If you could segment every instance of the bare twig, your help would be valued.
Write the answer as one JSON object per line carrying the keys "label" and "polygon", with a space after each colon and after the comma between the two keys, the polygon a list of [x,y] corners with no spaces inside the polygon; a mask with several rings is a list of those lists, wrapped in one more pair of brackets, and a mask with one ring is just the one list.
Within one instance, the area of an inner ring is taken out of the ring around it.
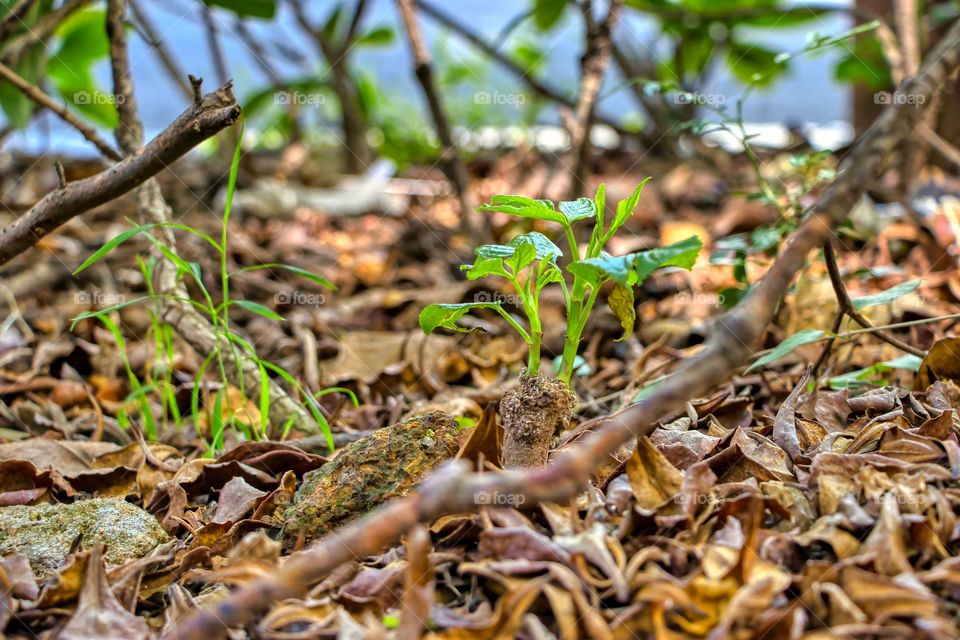
{"label": "bare twig", "polygon": [[[904,79],[917,73],[919,67],[921,46],[918,30],[918,8],[916,0],[894,0],[894,12],[900,52],[902,60],[901,77],[894,74],[894,84],[898,85]],[[901,169],[900,182],[902,191],[906,192],[925,163],[928,155],[929,147],[927,138],[919,135],[906,143],[904,151],[904,161]],[[924,124],[934,125],[939,105],[936,103],[927,109]]]}
{"label": "bare twig", "polygon": [[55,162],[55,168],[57,173],[58,181],[58,188],[62,189],[66,186],[68,182],[67,180],[64,166],[61,160],[57,159]]}
{"label": "bare twig", "polygon": [[0,231],[0,265],[4,264],[72,218],[124,194],[158,173],[200,143],[236,121],[241,111],[226,86],[207,95],[201,105],[190,107],[145,147],[135,154],[127,157],[108,169],[92,177],[74,182],[47,195],[9,226]]}
{"label": "bare twig", "polygon": [[4,40],[17,30],[23,23],[23,19],[31,8],[35,4],[36,0],[19,0],[16,4],[9,9],[0,21],[0,41]]}
{"label": "bare twig", "polygon": [[307,17],[302,3],[298,0],[291,3],[296,18],[300,25],[314,40],[320,53],[328,64],[330,86],[337,98],[341,108],[341,122],[344,138],[344,162],[349,171],[358,172],[366,169],[373,156],[373,151],[366,139],[366,123],[363,117],[356,84],[350,75],[348,65],[348,54],[367,3],[358,1],[351,21],[351,25],[347,36],[342,43],[336,43],[322,31],[312,26]]}
{"label": "bare twig", "polygon": [[91,127],[85,124],[64,106],[45,93],[37,86],[23,78],[7,65],[0,63],[0,76],[11,84],[36,104],[51,111],[75,129],[97,148],[102,154],[113,160],[119,160],[122,156]]}
{"label": "bare twig", "polygon": [[474,206],[469,194],[469,178],[467,170],[457,151],[450,124],[444,111],[433,75],[430,55],[423,37],[416,11],[416,0],[398,0],[398,5],[413,56],[415,67],[415,73],[427,101],[441,147],[441,164],[447,177],[453,184],[456,190],[460,206],[461,226],[464,232],[472,233],[472,217]]}
{"label": "bare twig", "polygon": [[947,160],[953,163],[956,167],[960,168],[960,150],[942,138],[928,123],[924,122],[918,126],[918,132],[932,148]]}
{"label": "bare twig", "polygon": [[135,19],[141,31],[144,39],[155,53],[167,72],[188,99],[192,95],[192,90],[186,79],[186,73],[182,71],[179,65],[167,48],[146,12],[141,9],[138,2],[134,0],[127,0],[132,15]]}
{"label": "bare twig", "polygon": [[[858,324],[865,328],[873,328],[872,323],[860,313],[853,303],[844,286],[832,243],[827,242],[824,247],[824,256],[830,279],[840,305],[846,314]],[[879,339],[899,349],[916,356],[922,357],[926,355],[926,351],[917,348],[896,338],[885,331],[877,330],[874,335]]]}
{"label": "bare twig", "polygon": [[9,66],[14,67],[26,51],[35,44],[46,41],[65,19],[88,4],[91,0],[66,0],[62,5],[42,15],[38,21],[18,35],[0,44],[0,59]]}
{"label": "bare twig", "polygon": [[617,23],[623,0],[612,0],[605,19],[598,24],[592,14],[592,2],[584,2],[583,7],[584,18],[587,28],[587,49],[582,58],[580,88],[577,102],[572,112],[565,114],[564,121],[570,137],[570,150],[566,164],[570,172],[569,182],[565,190],[571,200],[582,194],[585,183],[590,151],[590,132],[592,128],[597,99],[610,60],[612,33]]}
{"label": "bare twig", "polygon": [[206,4],[202,4],[201,8],[201,12],[207,36],[208,44],[216,73],[220,83],[226,82],[229,77],[229,72],[222,46],[220,42],[219,29],[212,9]]}
{"label": "bare twig", "polygon": [[[697,355],[682,362],[675,373],[662,380],[648,397],[611,417],[606,424],[557,455],[550,466],[523,472],[514,471],[474,474],[462,463],[449,464],[423,482],[413,494],[385,504],[373,512],[321,538],[307,550],[288,558],[278,570],[243,586],[227,598],[184,619],[167,639],[208,640],[234,625],[248,621],[270,604],[306,592],[312,584],[346,561],[371,555],[398,541],[403,533],[419,522],[430,522],[440,515],[475,511],[479,508],[477,494],[523,497],[523,504],[529,507],[544,501],[566,501],[586,487],[591,471],[638,435],[650,434],[660,417],[683,409],[690,399],[707,393],[750,359],[753,345],[758,341],[798,272],[805,266],[808,253],[824,243],[858,201],[865,189],[887,169],[894,149],[903,142],[922,117],[923,108],[912,105],[891,105],[841,164],[837,179],[825,190],[822,199],[802,225],[792,235],[762,280],[753,288],[747,298],[717,321],[717,329]],[[960,62],[960,20],[933,51],[923,71],[903,89],[930,100]]]}
{"label": "bare twig", "polygon": [[[505,53],[484,39],[466,25],[432,5],[421,1],[417,7],[426,15],[451,31],[457,34],[523,82],[528,88],[539,96],[573,109],[576,104],[576,99],[544,83],[529,73],[529,71],[514,61]],[[644,144],[649,146],[651,142],[647,136],[640,132],[627,131],[621,124],[596,113],[595,120],[613,129],[623,137],[638,137]]]}

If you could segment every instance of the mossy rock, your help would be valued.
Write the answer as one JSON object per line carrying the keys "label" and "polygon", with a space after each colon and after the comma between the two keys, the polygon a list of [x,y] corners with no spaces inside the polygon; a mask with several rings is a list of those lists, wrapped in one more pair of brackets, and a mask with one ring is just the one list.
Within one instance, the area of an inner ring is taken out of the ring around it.
{"label": "mossy rock", "polygon": [[332,461],[305,475],[292,506],[286,509],[283,536],[287,544],[292,544],[302,535],[306,541],[321,535],[356,517],[362,516],[388,500],[407,494],[417,483],[447,459],[453,457],[459,449],[459,427],[454,419],[442,412],[435,412],[403,421],[379,430],[346,446]]}
{"label": "mossy rock", "polygon": [[170,538],[153,515],[132,504],[118,499],[90,499],[67,504],[48,504],[8,506],[0,508],[0,555],[18,552],[28,557],[35,575],[41,580],[52,574],[68,556],[72,543],[82,534],[82,548],[89,549],[96,540],[106,544],[106,561],[112,564],[122,564],[130,559],[141,558]]}

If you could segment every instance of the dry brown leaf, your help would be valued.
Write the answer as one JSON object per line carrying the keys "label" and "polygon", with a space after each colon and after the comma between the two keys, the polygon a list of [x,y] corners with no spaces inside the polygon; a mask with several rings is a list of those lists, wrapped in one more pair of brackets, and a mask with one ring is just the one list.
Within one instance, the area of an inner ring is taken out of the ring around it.
{"label": "dry brown leaf", "polygon": [[653,511],[667,503],[683,488],[683,474],[675,468],[645,435],[638,439],[636,450],[626,464],[626,471],[639,508],[646,511]]}

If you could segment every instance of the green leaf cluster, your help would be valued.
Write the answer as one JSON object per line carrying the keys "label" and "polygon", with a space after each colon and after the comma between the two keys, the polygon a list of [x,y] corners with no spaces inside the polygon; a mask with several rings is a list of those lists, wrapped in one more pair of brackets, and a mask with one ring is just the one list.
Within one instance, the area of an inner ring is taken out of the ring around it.
{"label": "green leaf cluster", "polygon": [[[496,196],[478,209],[483,212],[494,212],[556,224],[565,238],[567,255],[548,236],[535,231],[516,236],[508,244],[488,244],[475,249],[476,262],[462,267],[470,281],[493,276],[506,279],[515,291],[526,322],[516,318],[499,302],[481,301],[456,304],[432,304],[420,313],[420,326],[427,335],[440,328],[464,332],[458,322],[470,311],[484,309],[495,311],[510,323],[529,347],[528,374],[536,374],[539,368],[542,327],[539,310],[541,292],[546,285],[555,284],[561,288],[565,304],[567,323],[564,350],[559,361],[558,377],[568,384],[577,366],[577,351],[586,324],[602,289],[609,283],[608,305],[621,322],[624,339],[631,334],[636,320],[634,289],[656,270],[665,267],[692,268],[702,247],[701,239],[692,237],[670,245],[618,256],[607,253],[603,248],[633,215],[647,178],[627,198],[618,202],[611,217],[607,219],[605,186],[601,185],[594,197],[554,203],[515,195]],[[582,249],[573,229],[579,223],[591,224],[589,240]],[[559,261],[565,258],[566,262],[562,268]]]}

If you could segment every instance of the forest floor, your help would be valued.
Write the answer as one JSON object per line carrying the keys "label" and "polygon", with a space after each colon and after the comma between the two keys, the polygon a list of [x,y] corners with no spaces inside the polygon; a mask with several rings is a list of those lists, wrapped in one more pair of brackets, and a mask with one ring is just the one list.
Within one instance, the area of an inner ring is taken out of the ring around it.
{"label": "forest floor", "polygon": [[[406,455],[406,441],[382,427],[442,412],[457,419],[453,452],[480,465],[498,466],[501,443],[495,406],[526,365],[526,345],[494,316],[479,313],[472,333],[423,335],[416,318],[426,304],[498,300],[514,306],[509,290],[465,279],[458,265],[471,262],[475,241],[461,232],[455,202],[437,170],[412,169],[390,184],[389,211],[347,215],[254,193],[259,178],[316,190],[329,184],[301,147],[243,157],[229,235],[230,298],[257,303],[232,313],[233,330],[312,393],[330,389],[318,399],[338,449],[330,452],[323,434],[292,431],[252,439],[265,407],[231,386],[192,384],[207,356],[156,330],[157,299],[151,299],[139,260],[164,259],[144,237],[134,237],[76,276],[71,273],[107,240],[134,226],[136,200],[130,195],[73,221],[10,264],[0,282],[0,503],[1,573],[0,624],[8,637],[149,637],[170,630],[191,607],[221,600],[230,589],[273,571],[306,540],[277,535],[306,473],[333,473],[331,495],[344,483],[369,490],[426,471],[389,463]],[[811,340],[726,382],[676,415],[662,415],[659,429],[595,473],[593,487],[570,504],[493,504],[477,513],[446,516],[402,546],[343,565],[298,599],[277,602],[246,631],[256,639],[412,637],[487,638],[867,638],[958,637],[960,508],[960,361],[954,353],[960,286],[957,269],[960,193],[955,178],[932,169],[917,179],[913,212],[864,201],[837,239],[838,262],[850,295],[873,324],[929,355],[912,357],[847,320],[813,381],[807,373],[823,352],[839,306],[822,258],[812,258],[763,339],[767,350],[802,332]],[[758,189],[745,158],[720,154],[715,162],[647,163],[610,153],[585,191],[605,182],[608,202],[627,197],[642,179],[653,174],[624,233],[607,248],[616,255],[699,236],[705,247],[693,269],[657,271],[638,292],[636,333],[620,342],[620,321],[605,307],[586,327],[573,422],[555,445],[561,451],[699,350],[721,311],[773,261],[782,234],[797,222],[747,195]],[[182,162],[160,177],[175,220],[219,238],[227,169]],[[550,173],[540,158],[518,151],[473,162],[474,198],[542,192]],[[56,186],[56,172],[46,160],[8,157],[0,188],[9,211],[19,211]],[[202,238],[177,232],[180,258],[199,265],[207,291],[220,292],[220,263]],[[818,187],[806,190],[787,153],[763,156],[766,177],[806,205],[816,200]],[[565,322],[561,295],[543,294],[544,363],[562,351]],[[337,286],[333,291],[283,269],[239,271],[255,264],[286,264],[318,274]],[[549,230],[492,215],[493,233],[501,242],[520,230]],[[791,457],[772,437],[776,430],[795,432],[801,455]],[[112,306],[116,332],[97,318],[71,319]],[[71,180],[95,170],[76,161],[66,165]],[[93,498],[119,499],[141,509],[127,511]],[[365,465],[330,472],[337,458]]]}

